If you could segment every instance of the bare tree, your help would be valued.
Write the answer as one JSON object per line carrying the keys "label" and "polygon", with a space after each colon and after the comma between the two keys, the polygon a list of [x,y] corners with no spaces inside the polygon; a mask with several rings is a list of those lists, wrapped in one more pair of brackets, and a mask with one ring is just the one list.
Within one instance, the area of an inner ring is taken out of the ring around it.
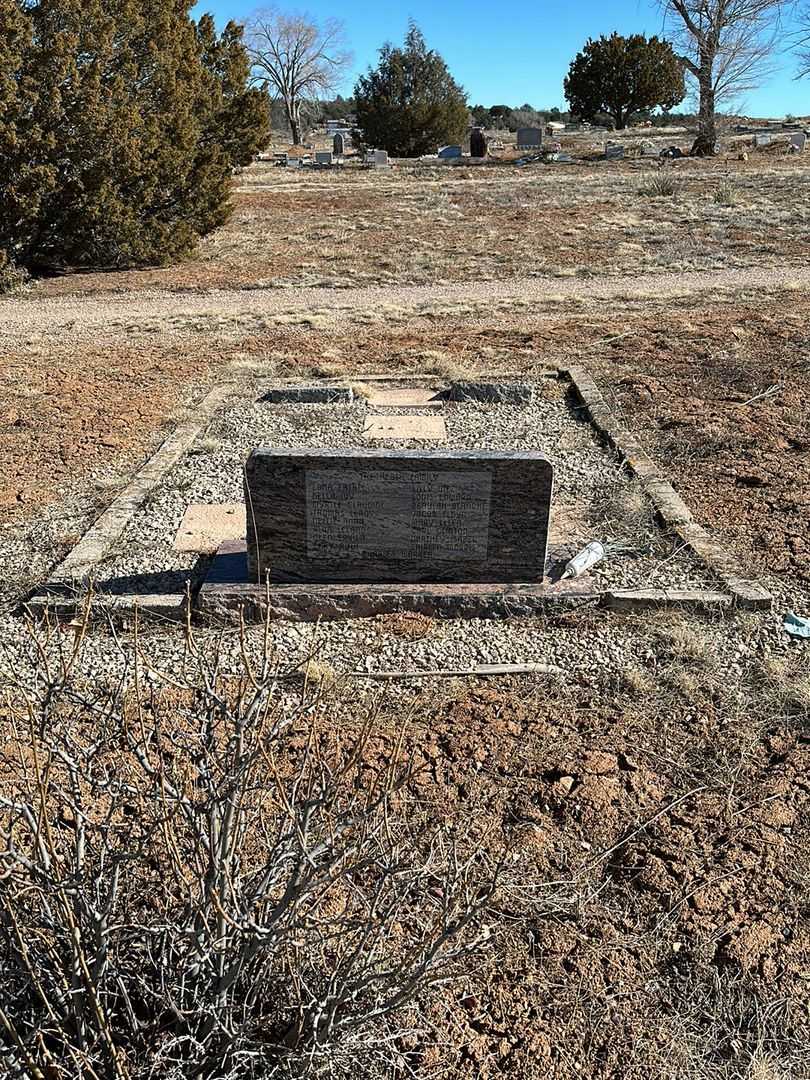
{"label": "bare tree", "polygon": [[301,106],[307,101],[320,98],[337,89],[352,58],[351,54],[345,47],[344,24],[331,19],[319,23],[305,13],[287,13],[275,8],[267,8],[255,12],[246,22],[245,41],[252,63],[254,80],[264,85],[283,105],[294,143],[301,141]]}
{"label": "bare tree", "polygon": [[758,86],[767,70],[767,62],[774,48],[776,27],[783,0],[666,0],[665,11],[686,72],[696,81],[699,97],[699,129],[691,152],[704,156],[714,153],[717,140],[716,108],[720,103],[738,97]]}
{"label": "bare tree", "polygon": [[804,7],[799,16],[798,32],[796,36],[796,45],[799,64],[796,77],[801,79],[810,77],[810,5]]}

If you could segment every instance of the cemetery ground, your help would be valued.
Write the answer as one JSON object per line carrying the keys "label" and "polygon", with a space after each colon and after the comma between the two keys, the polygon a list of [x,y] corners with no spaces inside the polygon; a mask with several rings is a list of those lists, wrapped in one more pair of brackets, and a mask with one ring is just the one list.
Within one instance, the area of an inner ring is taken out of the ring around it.
{"label": "cemetery ground", "polygon": [[[509,852],[502,888],[486,912],[488,942],[447,983],[424,993],[406,1025],[419,1030],[399,1045],[413,1067],[441,1077],[678,1077],[779,1080],[810,1075],[807,961],[809,647],[781,629],[786,610],[810,615],[810,398],[807,182],[801,161],[763,154],[747,162],[678,162],[674,197],[645,194],[655,170],[635,164],[298,176],[258,164],[240,178],[235,219],[184,265],[140,273],[68,276],[39,283],[26,295],[0,300],[3,399],[0,426],[3,585],[0,676],[9,687],[30,688],[34,654],[19,607],[210,386],[230,382],[233,393],[138,519],[194,501],[220,502],[239,487],[234,465],[256,435],[302,445],[352,433],[308,406],[277,412],[254,404],[267,381],[419,374],[440,382],[492,372],[534,380],[542,389],[534,434],[572,484],[567,456],[582,453],[589,497],[581,540],[625,527],[624,538],[666,547],[669,568],[687,560],[613,457],[598,441],[551,372],[579,365],[589,369],[615,413],[659,465],[696,516],[775,596],[773,612],[651,612],[621,615],[587,604],[526,619],[460,621],[399,614],[346,622],[270,624],[273,655],[286,672],[314,657],[306,688],[285,680],[284,699],[306,697],[324,755],[356,737],[371,711],[375,718],[363,752],[363,775],[371,779],[393,759],[411,757],[416,769],[396,808],[414,827],[445,825],[468,853],[494,861]],[[86,632],[76,679],[97,686],[113,683],[134,646],[132,624]],[[565,674],[372,683],[354,673],[545,661]],[[152,665],[176,683],[195,678],[183,627],[144,623],[139,644]],[[238,668],[244,651],[241,632],[196,628],[197,640]],[[472,410],[495,446],[525,437],[502,408]],[[0,712],[3,784],[11,784],[17,750],[8,709]],[[115,550],[119,574],[143,569],[135,549],[152,543],[143,531]],[[599,574],[641,573],[646,562],[617,556]],[[155,677],[157,703],[184,701],[183,691]],[[262,629],[247,631],[248,651],[262,647]]]}

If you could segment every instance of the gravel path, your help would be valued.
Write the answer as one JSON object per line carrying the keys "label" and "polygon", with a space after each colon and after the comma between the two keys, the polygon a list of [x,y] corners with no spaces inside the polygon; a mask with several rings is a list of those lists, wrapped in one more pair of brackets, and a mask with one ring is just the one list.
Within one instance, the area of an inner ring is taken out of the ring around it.
{"label": "gravel path", "polygon": [[777,288],[787,286],[810,289],[810,266],[787,266],[779,268],[756,268],[594,278],[531,277],[500,282],[490,281],[446,285],[394,286],[382,288],[333,289],[327,288],[258,288],[187,293],[167,290],[139,291],[98,296],[45,298],[33,295],[0,300],[0,344],[58,334],[61,340],[126,336],[138,330],[165,333],[229,329],[265,318],[299,313],[318,314],[320,328],[351,322],[354,311],[378,310],[390,305],[400,313],[444,303],[544,302],[553,299],[603,300],[618,297],[664,296],[724,288]]}

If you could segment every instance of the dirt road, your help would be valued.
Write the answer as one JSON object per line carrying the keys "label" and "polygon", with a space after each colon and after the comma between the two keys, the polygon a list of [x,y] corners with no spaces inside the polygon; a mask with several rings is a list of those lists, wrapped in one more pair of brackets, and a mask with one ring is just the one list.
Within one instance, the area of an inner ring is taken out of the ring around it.
{"label": "dirt road", "polygon": [[160,290],[104,295],[57,297],[17,296],[0,300],[0,343],[10,344],[57,336],[61,341],[111,339],[136,333],[180,333],[240,331],[259,323],[285,322],[285,317],[304,314],[317,319],[318,329],[350,322],[360,312],[408,314],[452,304],[488,305],[517,303],[524,307],[551,301],[659,298],[720,289],[774,289],[792,287],[810,290],[810,268],[799,266],[589,278],[540,277],[455,284],[342,289],[320,288],[261,288],[191,292]]}

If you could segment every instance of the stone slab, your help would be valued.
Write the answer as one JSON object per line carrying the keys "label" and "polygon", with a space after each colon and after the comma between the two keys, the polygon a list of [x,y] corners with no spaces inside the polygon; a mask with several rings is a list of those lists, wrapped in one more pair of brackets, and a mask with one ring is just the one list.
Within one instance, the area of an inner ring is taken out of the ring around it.
{"label": "stone slab", "polygon": [[367,399],[368,405],[372,407],[411,408],[443,408],[446,399],[444,391],[438,391],[432,388],[408,387],[392,387],[372,390]]}
{"label": "stone slab", "polygon": [[685,610],[701,612],[715,611],[729,607],[732,602],[731,594],[707,590],[671,589],[648,589],[646,590],[616,590],[607,592],[603,598],[603,606],[615,611],[624,612],[639,612],[654,609],[678,607]]}
{"label": "stone slab", "polygon": [[246,464],[247,540],[250,580],[263,583],[268,573],[271,582],[407,584],[413,582],[490,583],[542,583],[546,559],[553,480],[552,464],[539,452],[375,450],[282,450],[261,448],[251,454]]}
{"label": "stone slab", "polygon": [[[146,616],[158,621],[178,622],[186,619],[186,593],[172,594],[151,593],[106,595],[99,593],[94,595],[91,606],[91,620],[97,622],[103,617],[111,617],[115,619]],[[31,614],[41,618],[47,615],[60,619],[73,617],[82,614],[85,609],[85,597],[79,594],[47,592],[35,595],[28,600],[25,607]]]}
{"label": "stone slab", "polygon": [[447,438],[446,426],[443,417],[414,415],[372,416],[366,419],[362,436],[369,441],[382,441],[397,440],[408,441],[413,440],[435,442],[444,442]]}
{"label": "stone slab", "polygon": [[301,386],[285,386],[273,387],[266,391],[260,400],[267,403],[276,404],[292,403],[307,404],[349,404],[355,399],[351,387],[313,385]]}
{"label": "stone slab", "polygon": [[180,552],[214,553],[224,541],[245,539],[246,526],[245,503],[207,504],[195,503],[188,506],[173,541],[173,549]]}
{"label": "stone slab", "polygon": [[533,387],[531,383],[508,382],[455,381],[451,386],[448,393],[450,400],[457,401],[470,401],[490,403],[499,403],[520,405],[531,403],[533,395]]}
{"label": "stone slab", "polygon": [[299,621],[350,619],[406,611],[447,618],[504,618],[535,615],[539,612],[599,601],[599,595],[587,581],[579,580],[550,583],[482,583],[460,584],[421,583],[403,584],[318,584],[312,583],[264,586],[250,581],[245,543],[230,542],[222,545],[198,594],[197,607],[202,616],[214,622],[235,624],[242,618],[249,622],[261,621],[268,616]]}

